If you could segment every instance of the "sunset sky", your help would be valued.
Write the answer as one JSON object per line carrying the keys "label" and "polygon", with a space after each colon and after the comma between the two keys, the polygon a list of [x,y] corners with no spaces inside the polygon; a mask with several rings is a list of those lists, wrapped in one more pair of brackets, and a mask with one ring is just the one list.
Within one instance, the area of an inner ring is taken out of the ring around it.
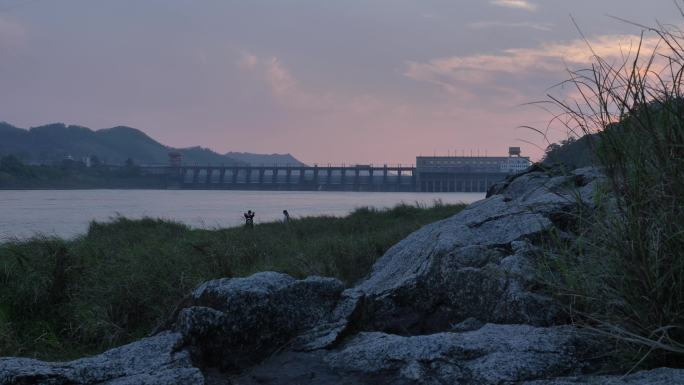
{"label": "sunset sky", "polygon": [[[546,145],[541,137],[520,125],[545,127],[550,115],[525,103],[543,100],[553,85],[567,78],[566,67],[581,68],[589,64],[590,54],[571,20],[571,14],[599,54],[617,59],[641,31],[637,27],[609,18],[609,14],[649,25],[659,22],[678,24],[683,20],[671,0],[410,0],[243,0],[0,0],[0,120],[25,128],[53,122],[82,125],[97,129],[121,125],[137,127],[165,144],[178,147],[198,145],[222,152],[290,153],[306,163],[413,163],[416,155],[459,153],[504,154],[509,145],[521,146],[526,154],[538,159],[542,151],[523,141]],[[565,133],[553,130],[551,140],[561,139]]]}

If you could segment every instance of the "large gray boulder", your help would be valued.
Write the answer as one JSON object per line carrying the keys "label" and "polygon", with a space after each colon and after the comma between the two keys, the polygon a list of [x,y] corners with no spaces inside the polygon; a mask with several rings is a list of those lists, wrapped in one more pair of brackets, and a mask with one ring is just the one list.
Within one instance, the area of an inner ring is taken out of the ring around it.
{"label": "large gray boulder", "polygon": [[592,204],[593,191],[602,178],[594,169],[582,169],[569,176],[553,176],[540,172],[522,174],[508,181],[499,194],[473,204],[455,216],[424,227],[390,249],[374,266],[369,278],[353,289],[366,297],[366,328],[397,333],[425,333],[443,330],[452,325],[472,316],[484,322],[503,323],[520,323],[543,326],[560,323],[558,308],[552,300],[535,290],[534,268],[535,242],[553,228],[563,232],[572,217],[572,213]]}
{"label": "large gray boulder", "polygon": [[181,333],[192,352],[195,360],[205,366],[216,366],[229,373],[254,364],[289,342],[299,334],[318,325],[336,321],[332,318],[344,287],[340,281],[332,278],[310,277],[303,280],[297,280],[288,275],[264,271],[245,278],[221,279],[207,282],[198,287],[175,314],[175,321],[169,328]]}
{"label": "large gray boulder", "polygon": [[26,358],[0,358],[0,385],[28,385],[35,384],[58,385],[83,385],[90,384],[115,385],[205,385],[204,377],[191,361],[189,352],[182,348],[183,342],[181,334],[165,332],[106,352],[100,355],[63,363],[50,363]]}

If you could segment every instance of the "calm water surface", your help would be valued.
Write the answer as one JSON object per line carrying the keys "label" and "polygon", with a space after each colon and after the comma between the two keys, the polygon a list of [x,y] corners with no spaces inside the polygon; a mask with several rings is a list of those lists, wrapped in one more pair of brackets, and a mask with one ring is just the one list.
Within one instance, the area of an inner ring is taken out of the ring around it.
{"label": "calm water surface", "polygon": [[139,218],[145,216],[176,220],[198,228],[210,228],[234,226],[242,224],[242,213],[248,209],[256,211],[255,223],[282,219],[282,209],[287,209],[292,217],[323,215],[342,216],[361,206],[381,208],[390,207],[402,202],[411,203],[432,204],[436,199],[448,203],[471,203],[484,197],[483,193],[443,193],[439,194],[417,193],[312,192],[215,191],[161,190],[12,190],[0,192],[0,240],[11,238],[23,238],[40,233],[68,238],[84,233],[91,220],[106,221],[119,215],[132,218]]}

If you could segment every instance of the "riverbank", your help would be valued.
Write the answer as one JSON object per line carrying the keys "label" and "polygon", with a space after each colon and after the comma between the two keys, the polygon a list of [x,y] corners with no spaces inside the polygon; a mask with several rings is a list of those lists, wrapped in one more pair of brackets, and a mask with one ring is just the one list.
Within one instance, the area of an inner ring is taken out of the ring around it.
{"label": "riverbank", "polygon": [[246,276],[261,271],[279,271],[298,277],[316,275],[336,277],[348,284],[356,282],[368,273],[372,264],[392,246],[423,225],[449,217],[462,210],[466,205],[437,203],[429,208],[402,204],[386,211],[362,208],[345,217],[311,217],[296,219],[287,224],[277,222],[258,224],[251,230],[243,227],[213,230],[192,229],[180,223],[154,219],[133,220],[122,218],[106,223],[92,223],[85,235],[69,240],[54,238],[37,238],[0,244],[0,356],[25,356],[59,360],[95,353],[145,336],[165,319],[180,300],[198,284],[214,278]]}
{"label": "riverbank", "polygon": [[121,177],[102,178],[86,176],[69,176],[62,179],[42,179],[15,181],[0,181],[0,191],[25,190],[98,190],[106,189],[129,190],[167,190],[166,182],[164,178],[158,177],[137,177],[133,178]]}
{"label": "riverbank", "polygon": [[140,168],[131,161],[124,166],[114,168],[104,165],[97,164],[90,167],[81,162],[70,160],[65,160],[59,165],[32,165],[24,164],[18,157],[11,155],[0,156],[0,190],[34,189],[39,190],[62,189],[166,189],[166,179],[164,175],[142,175]]}

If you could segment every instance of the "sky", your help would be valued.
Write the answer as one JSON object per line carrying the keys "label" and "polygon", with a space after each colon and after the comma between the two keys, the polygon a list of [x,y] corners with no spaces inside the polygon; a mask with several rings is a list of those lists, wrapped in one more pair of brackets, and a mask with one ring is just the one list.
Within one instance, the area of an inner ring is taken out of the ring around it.
{"label": "sky", "polygon": [[592,56],[573,21],[601,56],[617,58],[636,41],[641,29],[610,17],[614,16],[643,24],[680,23],[682,18],[671,0],[241,0],[0,0],[0,120],[25,128],[55,122],[86,126],[95,129],[124,125],[138,128],[163,143],[174,147],[201,146],[220,152],[290,153],[308,164],[340,163],[413,164],[417,155],[477,154],[506,155],[508,146],[521,146],[524,154],[538,160],[547,144],[568,137],[563,130],[551,130],[545,138],[522,125],[545,129],[551,116],[534,102],[548,99],[546,95],[567,92],[555,86],[568,77],[567,69],[586,68]]}

